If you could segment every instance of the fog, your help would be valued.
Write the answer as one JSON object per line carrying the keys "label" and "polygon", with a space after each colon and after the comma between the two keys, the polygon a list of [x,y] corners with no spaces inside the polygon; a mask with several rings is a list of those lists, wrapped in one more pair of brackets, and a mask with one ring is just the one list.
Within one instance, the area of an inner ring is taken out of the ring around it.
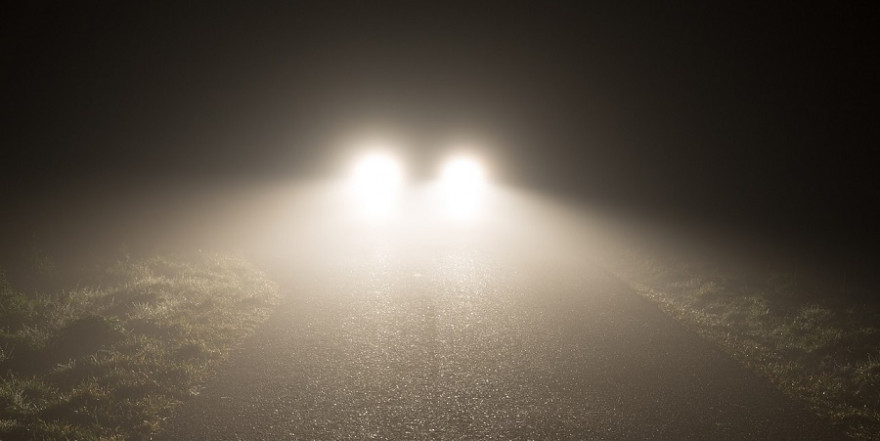
{"label": "fog", "polygon": [[[699,224],[806,254],[846,260],[841,265],[858,265],[873,253],[875,216],[868,213],[877,200],[869,152],[877,133],[871,112],[875,66],[871,23],[857,7],[792,10],[782,7],[651,6],[482,3],[413,5],[385,2],[371,6],[348,2],[242,5],[222,2],[213,6],[96,4],[21,5],[4,14],[2,197],[11,215],[3,219],[10,250],[36,236],[62,237],[82,217],[96,235],[126,231],[129,217],[153,230],[184,229],[164,213],[197,213],[202,206],[234,205],[254,188],[292,180],[299,187],[335,179],[351,158],[359,153],[359,139],[369,133],[394,138],[413,178],[430,179],[452,143],[473,140],[493,164],[495,182],[561,200],[578,209],[612,213],[631,222],[675,223],[686,229]],[[79,233],[62,238],[73,247],[98,240]],[[184,217],[214,221],[225,218],[209,210]],[[262,195],[230,210],[240,214]]]}

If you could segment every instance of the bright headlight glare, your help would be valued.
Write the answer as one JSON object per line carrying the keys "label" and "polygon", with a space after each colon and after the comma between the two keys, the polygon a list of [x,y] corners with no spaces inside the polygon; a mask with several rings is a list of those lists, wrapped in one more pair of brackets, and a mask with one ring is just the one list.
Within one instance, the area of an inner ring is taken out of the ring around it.
{"label": "bright headlight glare", "polygon": [[476,159],[465,157],[459,157],[451,160],[444,165],[441,175],[441,182],[443,186],[447,191],[457,193],[469,193],[481,191],[486,182],[485,172],[481,164]]}
{"label": "bright headlight glare", "polygon": [[455,217],[469,217],[475,214],[481,201],[484,192],[487,185],[485,169],[480,162],[473,158],[467,157],[457,157],[448,161],[442,168],[440,178],[440,188],[443,197],[446,212]]}
{"label": "bright headlight glare", "polygon": [[379,192],[392,191],[396,189],[401,185],[403,176],[402,168],[398,162],[392,157],[386,154],[376,153],[364,157],[355,167],[353,179],[353,184],[359,191],[368,192]]}
{"label": "bright headlight glare", "polygon": [[399,162],[391,155],[384,153],[373,153],[364,157],[355,165],[350,183],[352,192],[358,197],[363,208],[370,214],[384,214],[393,209],[399,192],[403,184],[404,176],[403,169]]}

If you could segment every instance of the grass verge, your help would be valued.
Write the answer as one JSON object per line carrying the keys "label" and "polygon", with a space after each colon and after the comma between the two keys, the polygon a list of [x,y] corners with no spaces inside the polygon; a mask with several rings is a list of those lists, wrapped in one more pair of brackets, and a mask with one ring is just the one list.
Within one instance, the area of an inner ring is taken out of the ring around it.
{"label": "grass verge", "polygon": [[642,295],[656,302],[664,311],[680,320],[700,334],[719,345],[736,359],[770,380],[786,394],[805,403],[819,415],[857,440],[877,440],[880,433],[880,312],[874,303],[859,301],[857,296],[842,296],[839,290],[844,288],[826,283],[817,275],[766,268],[762,271],[744,271],[692,258],[656,256],[643,250],[630,249],[618,253],[606,262],[606,267]]}
{"label": "grass verge", "polygon": [[198,388],[232,347],[264,320],[277,300],[277,288],[265,275],[240,258],[217,255],[200,255],[192,258],[158,257],[134,261],[124,260],[99,270],[90,270],[77,288],[33,293],[18,292],[0,272],[0,439],[43,440],[147,440],[170,410],[185,398],[198,393]]}

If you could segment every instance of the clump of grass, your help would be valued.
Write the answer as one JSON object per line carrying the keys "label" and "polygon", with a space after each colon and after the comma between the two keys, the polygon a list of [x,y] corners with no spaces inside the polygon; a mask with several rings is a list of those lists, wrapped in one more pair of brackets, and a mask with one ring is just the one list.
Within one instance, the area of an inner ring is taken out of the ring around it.
{"label": "clump of grass", "polygon": [[201,255],[191,258],[156,257],[137,261],[123,260],[93,274],[77,288],[46,293],[23,293],[15,290],[0,273],[0,439],[27,439],[130,440],[147,439],[174,406],[194,393],[234,345],[266,319],[277,298],[277,288],[265,275],[240,258],[218,255]]}
{"label": "clump of grass", "polygon": [[855,304],[855,297],[841,298],[823,293],[827,286],[795,272],[777,271],[738,273],[735,268],[726,268],[702,262],[698,264],[682,256],[654,258],[647,252],[630,249],[605,262],[607,267],[641,294],[657,302],[664,311],[680,319],[702,335],[719,344],[741,362],[767,377],[790,396],[804,401],[818,414],[859,440],[874,440],[880,431],[880,312],[874,304]]}

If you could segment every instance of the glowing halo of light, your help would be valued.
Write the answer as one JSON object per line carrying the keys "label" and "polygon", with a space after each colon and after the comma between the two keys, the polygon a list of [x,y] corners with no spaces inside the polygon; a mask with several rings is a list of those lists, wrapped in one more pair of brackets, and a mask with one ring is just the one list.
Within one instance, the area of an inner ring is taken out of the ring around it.
{"label": "glowing halo of light", "polygon": [[444,163],[440,173],[439,187],[442,195],[445,212],[449,215],[456,218],[467,218],[475,215],[483,198],[487,185],[486,170],[482,163],[475,158],[468,156],[455,156]]}
{"label": "glowing halo of light", "polygon": [[374,217],[381,217],[389,215],[396,207],[398,198],[404,182],[404,176],[403,167],[398,159],[386,152],[371,152],[361,157],[354,165],[349,183],[350,190],[355,196],[364,214]]}

